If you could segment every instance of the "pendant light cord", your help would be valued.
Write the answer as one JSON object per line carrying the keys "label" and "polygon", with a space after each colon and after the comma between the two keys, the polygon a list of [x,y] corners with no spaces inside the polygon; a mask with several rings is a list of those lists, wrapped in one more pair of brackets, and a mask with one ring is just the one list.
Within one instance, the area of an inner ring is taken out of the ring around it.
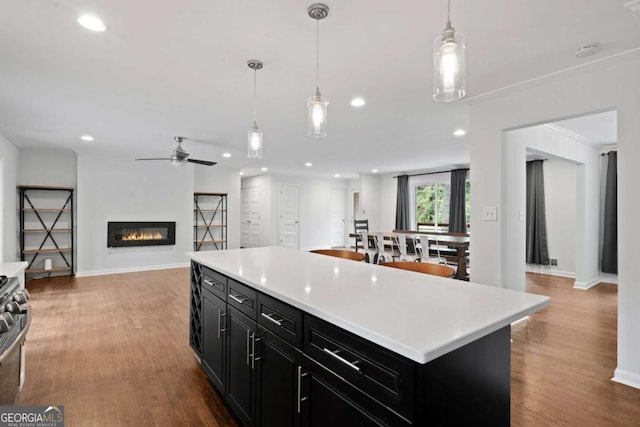
{"label": "pendant light cord", "polygon": [[450,18],[450,4],[451,4],[450,0],[448,0],[448,4],[447,21],[447,27],[451,27]]}
{"label": "pendant light cord", "polygon": [[316,51],[317,55],[317,60],[316,87],[319,88],[319,19],[316,19],[317,25],[317,47]]}
{"label": "pendant light cord", "polygon": [[257,119],[257,71],[258,70],[254,69],[254,123],[256,123]]}

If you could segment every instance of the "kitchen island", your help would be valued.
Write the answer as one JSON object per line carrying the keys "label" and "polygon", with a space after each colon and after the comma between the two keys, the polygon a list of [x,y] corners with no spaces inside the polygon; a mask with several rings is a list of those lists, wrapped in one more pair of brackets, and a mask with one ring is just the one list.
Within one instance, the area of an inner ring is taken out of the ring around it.
{"label": "kitchen island", "polygon": [[550,298],[277,247],[192,252],[190,342],[211,382],[243,425],[285,426],[304,425],[458,425],[462,424],[509,425],[510,389],[510,323],[548,305]]}

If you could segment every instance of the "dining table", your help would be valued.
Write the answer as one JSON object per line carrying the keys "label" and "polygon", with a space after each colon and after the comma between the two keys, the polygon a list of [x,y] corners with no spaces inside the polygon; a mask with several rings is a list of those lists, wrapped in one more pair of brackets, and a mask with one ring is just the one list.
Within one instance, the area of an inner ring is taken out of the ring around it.
{"label": "dining table", "polygon": [[[401,235],[409,236],[430,242],[434,242],[436,246],[443,246],[450,247],[455,249],[455,260],[458,266],[454,278],[462,280],[468,280],[467,269],[468,259],[467,254],[470,244],[470,237],[467,235],[461,235],[445,233],[428,233],[422,232],[418,233],[404,232],[381,232],[385,240],[392,240],[392,238]],[[374,235],[379,234],[376,232],[368,232],[369,239],[372,239]],[[354,238],[359,237],[359,233],[350,233],[349,237]],[[357,252],[359,247],[357,244],[354,250]],[[368,246],[373,247],[372,243]],[[432,245],[428,244],[427,248]]]}

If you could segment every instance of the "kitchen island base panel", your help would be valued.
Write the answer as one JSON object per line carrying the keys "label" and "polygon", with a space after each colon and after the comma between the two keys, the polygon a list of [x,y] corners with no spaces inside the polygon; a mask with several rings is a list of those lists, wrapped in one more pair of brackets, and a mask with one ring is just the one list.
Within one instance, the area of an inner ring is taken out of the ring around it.
{"label": "kitchen island base panel", "polygon": [[417,411],[420,415],[418,425],[471,425],[510,426],[510,383],[511,329],[509,325],[498,330],[430,362],[424,365],[420,365],[418,387],[419,400],[416,405],[427,409]]}

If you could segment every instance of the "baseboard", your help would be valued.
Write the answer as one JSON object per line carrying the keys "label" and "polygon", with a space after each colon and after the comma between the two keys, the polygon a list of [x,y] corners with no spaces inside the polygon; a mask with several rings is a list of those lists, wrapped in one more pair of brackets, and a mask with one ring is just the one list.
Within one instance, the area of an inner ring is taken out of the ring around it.
{"label": "baseboard", "polygon": [[574,284],[574,288],[578,289],[587,290],[593,287],[601,282],[599,276],[598,278],[592,279],[586,282],[581,282],[575,281]]}
{"label": "baseboard", "polygon": [[600,282],[610,283],[618,285],[618,276],[617,274],[605,273],[601,273],[600,276]]}
{"label": "baseboard", "polygon": [[76,273],[76,277],[85,277],[105,275],[114,274],[121,274],[125,273],[138,272],[169,269],[178,268],[189,267],[189,262],[187,262],[172,264],[159,265],[136,267],[131,267],[116,269],[99,270],[87,271],[79,271]]}
{"label": "baseboard", "polygon": [[621,370],[620,368],[616,368],[612,381],[614,381],[640,390],[640,375]]}
{"label": "baseboard", "polygon": [[527,273],[528,272],[543,274],[546,274],[556,276],[572,278],[575,278],[575,272],[570,272],[558,270],[550,269],[546,266],[535,266],[528,263],[525,268]]}

